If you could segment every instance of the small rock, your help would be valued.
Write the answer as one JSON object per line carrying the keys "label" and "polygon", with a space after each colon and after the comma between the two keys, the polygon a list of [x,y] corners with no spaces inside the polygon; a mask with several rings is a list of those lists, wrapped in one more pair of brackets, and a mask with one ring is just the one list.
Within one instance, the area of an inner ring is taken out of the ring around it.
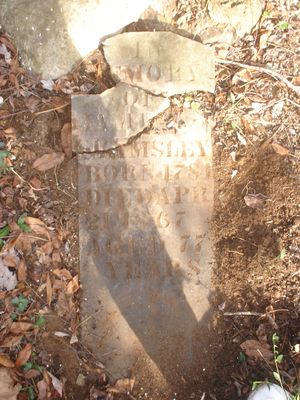
{"label": "small rock", "polygon": [[208,2],[208,9],[210,17],[212,21],[218,24],[225,24],[227,28],[231,27],[236,31],[237,36],[242,37],[247,33],[249,33],[256,24],[261,16],[263,10],[265,5],[265,0],[246,0],[235,2],[224,0],[215,0]]}
{"label": "small rock", "polygon": [[81,387],[85,386],[86,382],[86,377],[84,375],[80,373],[77,378],[76,380],[76,384],[77,386],[81,386]]}

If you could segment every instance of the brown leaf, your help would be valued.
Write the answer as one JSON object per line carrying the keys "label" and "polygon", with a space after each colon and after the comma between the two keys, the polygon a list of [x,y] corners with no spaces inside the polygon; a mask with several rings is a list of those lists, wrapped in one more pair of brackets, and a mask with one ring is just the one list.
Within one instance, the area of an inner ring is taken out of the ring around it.
{"label": "brown leaf", "polygon": [[50,239],[50,236],[46,225],[44,222],[37,218],[27,216],[25,219],[25,221],[29,226],[32,230],[34,232],[39,235],[45,236],[46,238]]}
{"label": "brown leaf", "polygon": [[19,352],[15,365],[17,366],[15,367],[20,367],[26,363],[29,359],[31,355],[32,349],[32,345],[29,343],[24,346],[24,348]]}
{"label": "brown leaf", "polygon": [[31,177],[30,184],[36,189],[40,189],[42,187],[42,183],[41,182],[37,177],[33,177],[32,179]]}
{"label": "brown leaf", "polygon": [[256,194],[249,194],[245,196],[244,195],[244,200],[247,206],[253,208],[257,209],[261,209],[264,207],[267,197],[264,195],[260,193]]}
{"label": "brown leaf", "polygon": [[18,336],[7,336],[0,345],[0,347],[6,348],[10,348],[15,346],[18,345],[21,341],[23,337],[22,335]]}
{"label": "brown leaf", "polygon": [[48,390],[48,386],[47,382],[43,379],[37,383],[38,393],[38,400],[47,400],[48,398],[47,392]]}
{"label": "brown leaf", "polygon": [[62,317],[70,313],[70,304],[66,295],[63,291],[61,291],[58,296],[57,302],[56,305],[57,312],[60,317]]}
{"label": "brown leaf", "polygon": [[71,123],[65,123],[61,131],[61,143],[63,151],[65,154],[67,159],[71,159],[72,157],[72,128]]}
{"label": "brown leaf", "polygon": [[14,364],[6,354],[0,354],[0,364],[5,367],[9,368],[13,368],[15,366]]}
{"label": "brown leaf", "polygon": [[33,324],[28,322],[13,322],[10,328],[10,332],[14,334],[16,334],[25,333],[25,332],[30,330],[33,329]]}
{"label": "brown leaf", "polygon": [[41,248],[46,255],[50,255],[52,253],[53,249],[53,245],[51,241],[50,241],[46,243],[41,246]]}
{"label": "brown leaf", "polygon": [[48,274],[46,282],[46,290],[47,300],[47,304],[50,306],[51,305],[53,292],[52,286],[49,274]]}
{"label": "brown leaf", "polygon": [[111,388],[108,390],[115,393],[126,394],[132,392],[135,383],[135,379],[124,378],[116,381],[115,385]]}
{"label": "brown leaf", "polygon": [[273,150],[278,154],[284,156],[289,154],[289,150],[282,146],[276,143],[272,143]]}
{"label": "brown leaf", "polygon": [[10,255],[8,255],[3,258],[3,260],[5,265],[9,267],[16,268],[18,259],[17,258],[17,257]]}
{"label": "brown leaf", "polygon": [[15,383],[12,378],[8,369],[4,368],[0,368],[0,399],[3,400],[17,400],[17,397],[19,392],[21,388],[21,384],[15,384]]}
{"label": "brown leaf", "polygon": [[63,162],[64,158],[64,153],[62,153],[56,152],[58,153],[53,152],[53,153],[46,154],[36,160],[33,164],[33,168],[37,169],[39,171],[46,171],[57,166],[58,165]]}
{"label": "brown leaf", "polygon": [[76,275],[68,284],[66,289],[66,293],[70,295],[72,295],[79,290],[80,286],[79,287],[79,282],[78,275]]}
{"label": "brown leaf", "polygon": [[31,379],[35,378],[41,374],[41,372],[35,369],[31,369],[25,373],[24,376],[27,379]]}
{"label": "brown leaf", "polygon": [[26,281],[27,275],[27,268],[24,259],[21,259],[21,260],[18,266],[17,273],[18,280],[19,282],[23,282]]}
{"label": "brown leaf", "polygon": [[40,99],[34,96],[27,96],[29,97],[25,97],[24,102],[27,107],[31,112],[35,112],[37,109],[37,108],[41,101]]}
{"label": "brown leaf", "polygon": [[63,278],[67,280],[71,280],[72,279],[72,275],[71,274],[66,268],[60,269],[57,268],[53,270],[53,273],[57,276],[61,278]]}
{"label": "brown leaf", "polygon": [[262,343],[256,340],[247,340],[240,345],[241,348],[249,358],[256,360],[260,360],[269,361],[273,360],[273,353],[269,348],[269,347],[266,343]]}
{"label": "brown leaf", "polygon": [[300,76],[296,76],[298,77],[294,77],[292,80],[292,82],[293,84],[298,86],[299,85],[300,87]]}
{"label": "brown leaf", "polygon": [[93,386],[90,390],[90,400],[96,400],[100,399],[107,400],[112,400],[112,394],[103,392],[103,391],[98,389]]}

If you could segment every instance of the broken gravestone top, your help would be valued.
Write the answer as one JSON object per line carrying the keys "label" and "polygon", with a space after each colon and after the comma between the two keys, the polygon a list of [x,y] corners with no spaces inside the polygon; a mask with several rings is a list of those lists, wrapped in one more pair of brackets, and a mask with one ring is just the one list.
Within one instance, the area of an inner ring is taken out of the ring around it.
{"label": "broken gravestone top", "polygon": [[104,92],[98,95],[72,95],[72,102],[73,151],[77,152],[91,152],[111,149],[127,143],[128,139],[143,131],[151,119],[169,107],[169,100],[162,97],[154,96],[140,89],[121,83],[115,87]]}
{"label": "broken gravestone top", "polygon": [[121,81],[144,89],[156,94],[161,94],[169,96],[192,91],[199,90],[214,92],[215,86],[215,69],[214,54],[212,49],[195,41],[170,32],[128,32],[108,39],[104,41],[104,50],[105,56],[111,68],[112,75],[116,81]]}
{"label": "broken gravestone top", "polygon": [[137,20],[142,11],[149,5],[150,0],[51,0],[44,1],[36,0],[0,0],[0,25],[5,28],[8,33],[12,35],[14,42],[20,53],[21,59],[25,67],[36,73],[41,74],[43,79],[56,78],[69,72],[77,61],[98,47],[100,39],[115,33],[128,24]]}

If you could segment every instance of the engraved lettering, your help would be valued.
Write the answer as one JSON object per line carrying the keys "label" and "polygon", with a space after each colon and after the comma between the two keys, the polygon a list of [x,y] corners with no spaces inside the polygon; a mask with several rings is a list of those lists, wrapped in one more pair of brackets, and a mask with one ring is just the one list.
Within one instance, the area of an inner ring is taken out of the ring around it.
{"label": "engraved lettering", "polygon": [[161,76],[161,72],[159,67],[157,65],[153,64],[148,68],[147,75],[147,77],[151,82],[159,80]]}
{"label": "engraved lettering", "polygon": [[189,193],[189,189],[185,187],[181,187],[177,186],[176,188],[175,186],[175,203],[177,204],[181,204],[183,201],[183,196],[187,195]]}
{"label": "engraved lettering", "polygon": [[176,223],[175,221],[176,227],[181,227],[182,225],[183,218],[185,214],[185,212],[183,211],[180,211],[176,212]]}

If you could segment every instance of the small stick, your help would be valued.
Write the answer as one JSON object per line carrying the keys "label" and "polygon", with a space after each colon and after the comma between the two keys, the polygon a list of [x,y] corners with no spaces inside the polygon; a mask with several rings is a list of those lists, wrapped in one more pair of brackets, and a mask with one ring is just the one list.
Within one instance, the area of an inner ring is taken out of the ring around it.
{"label": "small stick", "polygon": [[12,168],[11,167],[11,171],[23,182],[29,185],[32,190],[35,191],[43,191],[48,190],[47,188],[43,188],[37,189],[35,188],[28,182],[23,178]]}
{"label": "small stick", "polygon": [[261,313],[255,312],[246,311],[244,312],[226,312],[222,315],[229,316],[261,316],[259,317],[266,315]]}
{"label": "small stick", "polygon": [[[241,312],[224,312],[223,315],[228,316],[255,316],[264,317],[270,314],[271,313],[261,313],[248,311],[245,311]],[[276,309],[278,310],[273,310],[272,313],[281,312],[289,312],[289,310],[287,309]]]}
{"label": "small stick", "polygon": [[13,113],[1,116],[0,115],[0,120],[6,119],[7,118],[12,117],[19,114],[27,112],[30,112],[30,110],[26,109],[27,110],[23,110]]}
{"label": "small stick", "polygon": [[50,109],[46,109],[48,110],[40,111],[35,113],[34,112],[35,116],[46,113],[58,110],[63,108],[69,105],[70,105],[70,103],[66,103],[66,104]]}
{"label": "small stick", "polygon": [[299,96],[300,94],[300,87],[297,86],[292,83],[286,78],[282,75],[276,71],[271,70],[271,69],[259,66],[252,65],[246,64],[239,62],[228,60],[221,59],[217,58],[216,60],[218,64],[232,65],[237,66],[243,68],[255,70],[262,72],[271,76],[276,79],[281,81]]}

